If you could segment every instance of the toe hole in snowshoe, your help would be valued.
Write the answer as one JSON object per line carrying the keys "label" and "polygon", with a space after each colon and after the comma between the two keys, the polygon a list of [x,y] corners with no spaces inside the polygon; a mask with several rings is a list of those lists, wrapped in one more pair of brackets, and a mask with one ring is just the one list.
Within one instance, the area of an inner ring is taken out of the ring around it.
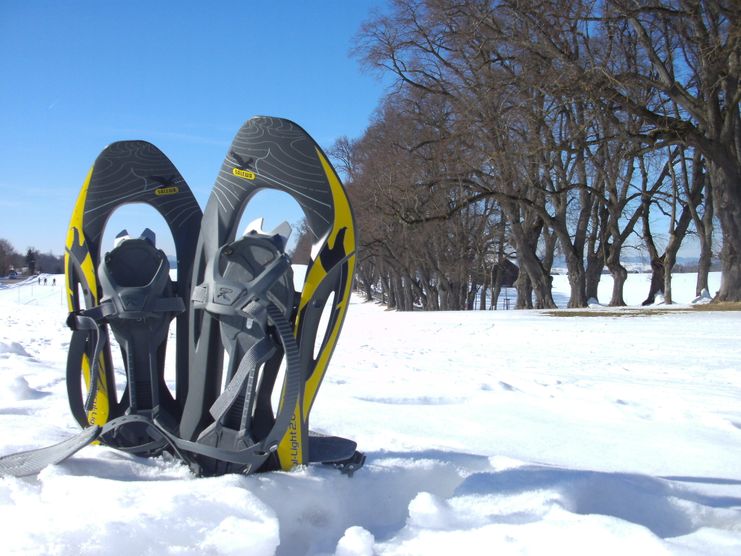
{"label": "toe hole in snowshoe", "polygon": [[[167,259],[172,286],[168,286],[166,294],[171,295],[175,291],[178,271],[174,237],[164,217],[152,206],[141,203],[131,203],[117,207],[111,214],[106,225],[100,246],[101,252],[110,254],[115,248],[120,248],[126,239],[139,240],[128,243],[126,258],[120,260],[113,258],[113,278],[120,287],[136,287],[145,286],[155,275],[161,261],[157,252],[161,249]],[[164,374],[160,386],[164,386],[168,391],[167,399],[176,399],[176,351],[175,347],[176,323],[173,319],[168,332],[168,348],[157,357],[164,357]],[[120,347],[113,334],[110,334],[113,373],[117,387],[115,397],[116,404],[124,403],[126,379],[125,366]],[[157,183],[152,182],[152,187],[158,187]]]}
{"label": "toe hole in snowshoe", "polygon": [[296,200],[287,193],[275,190],[263,189],[252,196],[245,207],[236,230],[238,239],[243,234],[254,228],[256,221],[262,220],[261,224],[262,232],[268,234],[275,232],[282,235],[288,233],[280,226],[285,222],[290,225],[290,232],[288,236],[285,251],[291,258],[293,264],[306,265],[310,262],[312,246],[317,239],[316,234],[312,232],[306,222],[304,211]]}

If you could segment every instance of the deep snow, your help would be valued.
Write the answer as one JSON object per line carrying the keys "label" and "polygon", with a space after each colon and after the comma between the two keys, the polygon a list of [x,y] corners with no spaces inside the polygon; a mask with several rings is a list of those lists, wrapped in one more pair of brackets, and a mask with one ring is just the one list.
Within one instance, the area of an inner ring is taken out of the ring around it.
{"label": "deep snow", "polygon": [[[65,463],[45,469],[37,478],[0,478],[0,528],[3,554],[341,554],[554,554],[741,554],[741,313],[668,311],[640,317],[632,310],[566,318],[542,312],[394,313],[355,298],[312,416],[312,429],[354,438],[369,457],[366,466],[349,479],[331,468],[311,467],[287,473],[195,479],[185,467],[167,458],[139,459],[99,446],[90,446]],[[64,378],[68,340],[60,277],[56,287],[31,284],[0,291],[0,454],[57,442],[78,430],[67,406]],[[645,297],[649,277],[635,273],[627,280],[626,302],[637,305]],[[674,282],[674,298],[687,303],[694,297],[694,275],[679,275]],[[568,296],[565,276],[554,277],[558,302],[564,304]],[[604,278],[600,298],[609,299],[609,278]]]}

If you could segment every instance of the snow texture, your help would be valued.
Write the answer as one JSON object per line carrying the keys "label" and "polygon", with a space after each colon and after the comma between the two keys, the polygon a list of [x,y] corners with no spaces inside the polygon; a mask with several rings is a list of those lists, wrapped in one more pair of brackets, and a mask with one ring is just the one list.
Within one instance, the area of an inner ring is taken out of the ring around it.
{"label": "snow texture", "polygon": [[[289,472],[200,479],[172,458],[139,459],[99,445],[86,447],[73,458],[29,478],[0,478],[0,526],[3,554],[43,555],[220,554],[281,555],[554,554],[658,554],[741,555],[741,312],[686,312],[664,304],[648,316],[634,308],[618,311],[595,304],[589,316],[561,317],[538,311],[395,313],[354,297],[336,352],[312,413],[312,429],[355,439],[368,456],[367,464],[350,479],[329,467],[313,466]],[[25,285],[0,289],[0,454],[56,443],[78,431],[67,405],[64,375],[68,342],[61,276],[55,286]],[[631,273],[626,288],[626,301],[638,306],[648,290],[649,276]],[[674,279],[673,296],[687,309],[695,296],[693,275],[679,275]],[[566,276],[553,277],[559,304],[568,299]],[[609,299],[609,278],[603,277],[600,298]]]}

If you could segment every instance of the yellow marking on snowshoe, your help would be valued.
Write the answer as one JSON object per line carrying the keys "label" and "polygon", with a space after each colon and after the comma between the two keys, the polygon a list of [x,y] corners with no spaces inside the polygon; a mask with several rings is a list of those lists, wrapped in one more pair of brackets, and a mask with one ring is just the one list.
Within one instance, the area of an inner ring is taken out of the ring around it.
{"label": "yellow marking on snowshoe", "polygon": [[[87,413],[88,423],[92,425],[103,425],[108,421],[109,409],[109,402],[107,390],[105,383],[105,377],[101,375],[101,378],[96,395],[93,401],[93,405],[90,411]],[[89,355],[83,354],[81,371],[87,391],[89,391],[91,384],[91,373]],[[103,369],[104,361],[102,353],[99,357],[99,364]],[[98,444],[97,440],[93,443]]]}
{"label": "yellow marking on snowshoe", "polygon": [[337,304],[338,317],[333,328],[330,333],[325,346],[320,353],[313,372],[306,382],[304,394],[304,407],[303,412],[304,420],[308,419],[309,413],[326,370],[331,356],[338,338],[341,326],[347,311],[352,282],[351,278],[354,272],[355,260],[354,256],[347,260],[348,268],[348,278],[344,286],[343,300]]}
{"label": "yellow marking on snowshoe", "polygon": [[[91,167],[87,175],[75,205],[68,230],[65,246],[66,246],[64,257],[66,291],[67,295],[68,311],[76,310],[74,304],[75,289],[72,283],[73,271],[71,267],[70,252],[75,244],[75,237],[83,238],[82,229],[82,219],[87,192],[92,175],[94,167]],[[88,247],[84,246],[86,251]]]}
{"label": "yellow marking on snowshoe", "polygon": [[171,195],[179,193],[180,189],[176,186],[172,186],[166,187],[156,188],[154,192],[156,196],[160,196]]}
{"label": "yellow marking on snowshoe", "polygon": [[303,438],[304,434],[300,412],[299,404],[297,404],[293,414],[286,434],[279,445],[278,450],[278,455],[282,470],[289,470],[304,463],[303,446],[304,440]]}
{"label": "yellow marking on snowshoe", "polygon": [[232,174],[238,177],[249,180],[256,180],[256,175],[254,172],[237,168],[236,167],[232,169]]}
{"label": "yellow marking on snowshoe", "polygon": [[[334,214],[333,225],[322,249],[334,250],[340,248],[336,243],[341,236],[343,241],[342,248],[348,271],[342,289],[342,301],[336,302],[337,318],[324,346],[320,353],[304,387],[304,394],[296,405],[288,433],[284,436],[278,448],[278,456],[282,469],[287,470],[304,463],[303,436],[307,428],[306,423],[312,406],[336,343],[348,306],[355,264],[355,252],[356,248],[352,212],[345,192],[337,176],[321,151],[317,148],[317,154],[326,175],[333,198]],[[328,276],[328,269],[323,268],[320,255],[313,262],[306,277],[296,317],[295,330],[296,335],[300,328],[300,316],[322,283]],[[344,228],[344,236],[339,235]]]}
{"label": "yellow marking on snowshoe", "polygon": [[[73,251],[78,253],[77,259],[83,280],[83,287],[88,290],[95,306],[99,301],[96,273],[91,255],[83,231],[83,219],[88,190],[94,169],[94,164],[88,172],[75,205],[68,230],[65,253],[65,281],[67,292],[68,311],[72,312],[80,309],[79,303],[83,300],[76,300],[77,296],[77,282],[73,283],[73,277],[75,273],[74,264],[70,256]],[[100,373],[98,389],[93,404],[93,408],[87,415],[89,424],[102,425],[108,421],[110,408],[103,355],[99,359]],[[84,353],[81,363],[81,372],[86,386],[89,390],[91,382],[91,373],[89,355]],[[79,254],[83,252],[84,256],[80,259]]]}
{"label": "yellow marking on snowshoe", "polygon": [[[338,178],[329,163],[318,149],[317,154],[327,177],[332,193],[334,209],[334,225],[326,244],[334,249],[338,247],[335,243],[338,239],[340,231],[344,229],[343,244],[343,250],[347,258],[348,272],[346,276],[346,283],[342,285],[342,301],[336,303],[338,316],[324,348],[320,353],[313,372],[306,383],[304,398],[304,419],[307,419],[336,343],[348,306],[355,263],[355,252],[356,248],[352,212],[345,192]],[[320,265],[312,265],[312,269],[319,267],[316,273],[310,272],[307,279],[308,284],[311,280],[309,297],[313,295],[320,283],[327,277],[327,270]],[[309,298],[304,299],[304,291],[299,308],[299,314]]]}
{"label": "yellow marking on snowshoe", "polygon": [[[65,254],[66,281],[68,298],[68,307],[71,312],[80,308],[74,306],[74,297],[76,293],[74,285],[69,282],[72,276],[69,253],[76,247],[85,251],[85,256],[78,260],[87,286],[93,298],[97,304],[98,298],[96,274],[83,231],[83,220],[88,188],[93,174],[94,166],[90,170],[84,182],[74,208],[67,236]],[[76,245],[76,237],[80,243]]]}

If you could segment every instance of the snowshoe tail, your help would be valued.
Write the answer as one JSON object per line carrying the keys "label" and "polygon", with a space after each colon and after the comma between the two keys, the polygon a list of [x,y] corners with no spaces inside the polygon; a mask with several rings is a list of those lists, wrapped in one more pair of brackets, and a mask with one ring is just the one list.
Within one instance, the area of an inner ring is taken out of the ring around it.
{"label": "snowshoe tail", "polygon": [[[351,467],[363,462],[352,441],[311,440],[308,427],[310,412],[340,332],[349,301],[356,252],[353,217],[345,191],[325,154],[306,132],[290,120],[257,116],[244,124],[233,141],[205,209],[194,260],[193,291],[190,308],[190,374],[188,395],[180,424],[180,435],[189,446],[180,445],[198,472],[205,475],[290,468],[317,460],[339,465],[346,459]],[[247,202],[261,189],[273,189],[290,194],[302,208],[314,242],[313,255],[300,296],[294,292],[290,260],[285,251],[285,228],[269,232],[252,229],[237,239],[237,227]],[[286,367],[277,411],[272,408],[271,397],[283,359]],[[317,339],[321,316],[327,304],[330,317],[325,332]],[[315,341],[321,343],[315,355]]]}

